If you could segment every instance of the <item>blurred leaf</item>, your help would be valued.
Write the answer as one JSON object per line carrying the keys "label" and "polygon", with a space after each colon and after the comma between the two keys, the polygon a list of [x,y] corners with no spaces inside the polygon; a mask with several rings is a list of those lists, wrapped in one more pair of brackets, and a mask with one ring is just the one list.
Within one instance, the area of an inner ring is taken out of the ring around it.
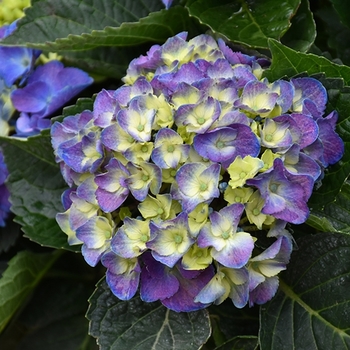
{"label": "blurred leaf", "polygon": [[292,255],[292,259],[286,271],[281,274],[280,281],[280,288],[276,296],[268,303],[261,307],[261,319],[260,342],[261,350],[287,350],[291,349],[324,350],[334,349],[341,350],[350,349],[350,296],[349,292],[350,286],[350,236],[336,233],[322,233],[315,235],[308,235],[297,241],[298,248]]}
{"label": "blurred leaf", "polygon": [[218,327],[224,335],[227,341],[234,337],[241,336],[257,336],[259,328],[259,307],[252,307],[254,308],[247,307],[240,309],[236,308],[233,304],[231,300],[227,299],[226,301],[219,305],[211,305],[208,310],[212,319],[217,323]]}
{"label": "blurred leaf", "polygon": [[67,187],[60,173],[59,167],[55,161],[51,144],[49,132],[47,131],[40,135],[26,139],[10,137],[4,137],[0,138],[0,143],[2,147],[8,169],[10,174],[7,181],[7,185],[11,193],[10,200],[12,204],[11,210],[16,215],[15,221],[21,225],[26,237],[42,245],[57,248],[63,248],[72,250],[76,250],[76,247],[69,247],[67,243],[67,237],[61,230],[56,222],[55,217],[57,213],[63,210],[60,199],[63,192]]}
{"label": "blurred leaf", "polygon": [[60,53],[64,58],[64,63],[68,66],[72,66],[77,67],[89,73],[105,76],[105,77],[119,79],[126,75],[126,70],[131,60],[138,57],[142,54],[144,55],[149,49],[149,45],[136,45],[138,46],[126,47],[99,47],[95,49],[83,51],[64,52]]}
{"label": "blurred leaf", "polygon": [[258,337],[248,336],[245,337],[243,336],[239,337],[236,337],[215,348],[214,350],[254,350],[258,349]]}
{"label": "blurred leaf", "polygon": [[135,297],[128,301],[122,301],[115,297],[104,280],[97,285],[97,288],[89,300],[90,305],[87,316],[90,321],[90,334],[96,338],[101,350],[106,350],[133,349],[137,350],[150,349],[157,350],[164,349],[183,350],[200,349],[207,340],[211,333],[209,318],[207,311],[203,310],[187,313],[178,313],[169,310],[159,303],[146,303]]}
{"label": "blurred leaf", "polygon": [[20,230],[20,226],[14,222],[13,223],[12,216],[6,221],[6,226],[4,227],[0,227],[0,253],[8,251],[8,249],[14,245],[16,241],[19,236]]}
{"label": "blurred leaf", "polygon": [[329,220],[322,215],[324,214],[319,215],[313,210],[305,223],[321,232],[333,231],[337,231]]}
{"label": "blurred leaf", "polygon": [[310,11],[309,0],[302,0],[296,14],[292,19],[291,23],[291,27],[282,38],[281,41],[284,45],[288,46],[298,51],[304,52],[308,51],[311,46],[314,42],[316,37],[316,27],[312,12]]}
{"label": "blurred leaf", "polygon": [[[350,28],[345,25],[341,22],[341,18],[330,2],[325,2],[316,4],[318,3],[311,4],[315,7],[314,12],[315,19],[317,22],[317,36],[315,43],[320,50],[324,52],[323,54],[329,54],[336,60],[340,60],[343,64],[350,65]],[[348,6],[344,3],[344,7]]]}
{"label": "blurred leaf", "polygon": [[18,28],[14,34],[3,40],[1,43],[15,45],[27,45],[34,48],[52,51],[66,50],[81,51],[103,46],[125,46],[138,45],[148,42],[164,42],[167,38],[187,29],[192,25],[187,10],[182,7],[172,7],[171,9],[154,12],[164,7],[160,0],[136,0],[132,1],[124,0],[102,0],[97,2],[93,0],[71,0],[69,4],[52,0],[37,2],[26,11],[26,17],[19,21]]}
{"label": "blurred leaf", "polygon": [[272,63],[270,68],[265,72],[265,76],[271,81],[279,79],[285,76],[291,77],[300,73],[307,72],[309,75],[322,72],[328,77],[340,77],[344,79],[344,85],[350,85],[350,67],[333,63],[327,59],[313,54],[307,54],[298,52],[283,45],[277,41],[269,38],[269,46],[272,56]]}
{"label": "blurred leaf", "polygon": [[199,19],[201,23],[208,25],[214,32],[225,36],[232,41],[245,44],[249,46],[260,48],[268,48],[268,38],[280,39],[290,26],[290,19],[295,14],[300,3],[300,0],[285,0],[282,7],[280,2],[273,0],[240,1],[224,0],[188,0],[186,6],[189,11],[190,15]]}
{"label": "blurred leaf", "polygon": [[350,28],[350,4],[348,1],[340,0],[330,0],[333,4],[333,5],[339,16],[342,22],[349,28]]}
{"label": "blurred leaf", "polygon": [[[329,222],[334,229],[339,232],[346,233],[350,234],[350,185],[346,182],[342,187],[340,192],[336,197],[334,201],[330,202],[320,209],[312,211],[314,216],[321,220]],[[315,225],[310,225],[312,226],[317,228]]]}
{"label": "blurred leaf", "polygon": [[22,251],[9,261],[8,266],[0,280],[0,332],[2,332],[5,327],[15,313],[22,305],[22,304],[37,285],[59,256],[57,252],[53,254],[37,254],[26,251]]}
{"label": "blurred leaf", "polygon": [[67,253],[61,256],[39,284],[28,301],[1,335],[0,340],[1,348],[7,349],[26,350],[48,349],[53,350],[98,350],[95,339],[88,335],[88,322],[85,317],[88,304],[87,299],[94,289],[94,284],[96,276],[96,270],[87,265],[80,255]]}

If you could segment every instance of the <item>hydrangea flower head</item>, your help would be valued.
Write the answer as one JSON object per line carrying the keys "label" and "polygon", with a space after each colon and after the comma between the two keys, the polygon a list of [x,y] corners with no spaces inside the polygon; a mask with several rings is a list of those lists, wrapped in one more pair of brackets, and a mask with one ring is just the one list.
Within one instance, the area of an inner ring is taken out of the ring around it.
{"label": "hydrangea flower head", "polygon": [[142,300],[149,303],[158,300],[167,307],[178,312],[198,310],[230,298],[236,307],[264,303],[273,297],[278,287],[278,273],[286,268],[292,249],[291,233],[286,229],[286,223],[299,224],[304,223],[310,213],[307,203],[315,184],[328,164],[333,164],[342,157],[344,146],[335,130],[336,112],[324,117],[326,99],[325,90],[317,80],[308,77],[270,82],[261,76],[268,65],[268,60],[232,51],[222,40],[216,41],[206,34],[187,40],[187,33],[180,33],[160,45],[153,46],[146,55],[132,61],[123,80],[125,84],[115,91],[102,90],[97,96],[92,111],[84,111],[53,124],[51,132],[56,158],[71,189],[69,200],[63,200],[66,211],[56,216],[72,244],[81,243],[83,256],[91,266],[100,260],[107,269],[106,278],[113,293],[122,300],[130,299],[139,291]]}

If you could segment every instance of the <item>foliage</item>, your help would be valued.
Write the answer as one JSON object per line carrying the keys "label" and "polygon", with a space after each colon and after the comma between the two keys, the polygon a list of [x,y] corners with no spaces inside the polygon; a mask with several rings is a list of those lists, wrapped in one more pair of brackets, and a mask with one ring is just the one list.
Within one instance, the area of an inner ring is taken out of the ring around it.
{"label": "foliage", "polygon": [[[328,98],[327,111],[338,110],[337,130],[345,145],[345,152],[341,161],[327,169],[324,177],[309,201],[311,214],[306,224],[289,227],[294,232],[295,248],[286,271],[282,273],[278,294],[265,305],[236,309],[229,300],[218,306],[213,305],[204,310],[187,313],[176,313],[157,303],[143,303],[138,296],[128,301],[121,301],[114,296],[104,281],[104,269],[100,266],[94,269],[87,267],[81,255],[76,253],[81,247],[68,245],[66,236],[55,221],[56,213],[63,210],[60,197],[66,186],[54,157],[48,130],[27,138],[1,137],[0,143],[10,175],[7,180],[12,212],[5,227],[0,229],[0,271],[0,343],[9,349],[103,349],[210,349],[262,349],[350,349],[350,343],[350,236],[350,184],[347,180],[350,173],[350,55],[349,51],[350,7],[345,1],[271,0],[176,0],[167,11],[160,0],[33,0],[24,17],[19,20],[16,31],[1,42],[3,46],[24,46],[58,53],[66,64],[81,68],[94,76],[96,82],[67,107],[53,115],[57,120],[91,109],[93,95],[103,89],[114,89],[122,84],[120,80],[132,59],[146,53],[154,43],[162,44],[169,37],[186,30],[191,38],[200,33],[209,33],[216,38],[222,38],[235,49],[264,58],[271,58],[272,63],[264,76],[271,81],[296,76],[312,76],[321,81],[327,90]],[[19,226],[24,234],[18,234]]]}

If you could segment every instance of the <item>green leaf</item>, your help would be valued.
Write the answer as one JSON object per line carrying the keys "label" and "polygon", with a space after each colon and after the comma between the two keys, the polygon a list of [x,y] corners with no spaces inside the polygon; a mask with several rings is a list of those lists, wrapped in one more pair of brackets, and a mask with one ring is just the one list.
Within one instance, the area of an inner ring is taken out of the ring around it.
{"label": "green leaf", "polygon": [[134,58],[138,57],[142,54],[144,55],[149,49],[149,45],[145,44],[146,45],[139,45],[135,47],[100,47],[95,49],[83,51],[63,52],[59,53],[63,56],[64,65],[77,67],[91,74],[104,76],[110,78],[119,79],[126,75],[126,70],[129,64]]}
{"label": "green leaf", "polygon": [[313,16],[312,12],[310,11],[309,0],[302,0],[300,5],[296,14],[292,19],[291,23],[291,27],[282,38],[281,41],[283,44],[288,46],[298,51],[305,52],[309,50],[311,46],[314,42],[316,37],[316,25]]}
{"label": "green leaf", "polygon": [[350,296],[349,292],[350,286],[350,236],[336,233],[323,233],[303,237],[297,241],[298,248],[292,255],[291,262],[280,278],[280,288],[273,300],[261,307],[261,319],[260,342],[261,350],[282,350],[286,349],[325,350],[334,349],[341,350],[350,349]]}
{"label": "green leaf", "polygon": [[203,310],[187,313],[177,313],[169,310],[159,303],[144,303],[138,296],[128,301],[121,301],[114,296],[105,281],[103,279],[98,285],[96,290],[89,300],[90,304],[88,311],[87,316],[90,321],[90,334],[96,338],[101,350],[138,349],[148,349],[158,350],[162,349],[185,350],[200,349],[207,340],[211,333],[209,318],[207,311]]}
{"label": "green leaf", "polygon": [[153,12],[163,7],[160,0],[129,1],[125,0],[102,0],[97,2],[93,0],[73,0],[65,5],[55,0],[38,1],[26,12],[26,16],[19,22],[18,27],[14,34],[3,40],[2,44],[25,45],[35,48],[52,51],[63,51],[68,50],[79,51],[91,49],[103,46],[131,46],[151,42],[163,42],[169,37],[188,29],[193,21],[189,17],[187,10],[178,6],[170,9]]}
{"label": "green leaf", "polygon": [[6,226],[4,227],[0,227],[0,253],[8,251],[10,247],[12,247],[15,243],[19,236],[20,230],[20,226],[14,222],[13,223],[12,216],[10,216],[8,220],[6,222]]}
{"label": "green leaf", "polygon": [[[329,223],[334,231],[350,234],[350,185],[346,182],[342,187],[340,192],[336,197],[334,201],[327,204],[321,209],[312,211],[313,215],[311,218],[315,218],[315,217],[319,220],[325,221]],[[320,228],[318,227],[308,220],[308,224],[316,228]]]}
{"label": "green leaf", "polygon": [[10,260],[8,266],[0,280],[0,332],[2,332],[5,327],[15,313],[37,285],[59,256],[59,253],[49,254],[37,254],[26,251],[18,253],[15,257]]}
{"label": "green leaf", "polygon": [[303,72],[307,72],[309,75],[322,72],[328,77],[340,77],[344,79],[344,85],[350,85],[350,67],[333,63],[327,59],[313,54],[307,54],[298,52],[283,45],[277,41],[269,38],[269,46],[272,56],[272,63],[270,68],[265,72],[265,76],[271,81],[279,79],[285,76],[291,77]]}
{"label": "green leaf", "polygon": [[258,337],[250,336],[239,336],[241,337],[236,337],[215,348],[214,350],[254,350],[258,349]]}
{"label": "green leaf", "polygon": [[290,19],[295,14],[300,3],[300,0],[290,0],[284,1],[282,7],[280,2],[273,0],[241,1],[222,0],[189,0],[186,5],[191,16],[198,18],[200,22],[210,27],[213,32],[224,35],[231,41],[248,45],[249,46],[259,48],[268,48],[268,38],[280,39],[290,26]]}
{"label": "green leaf", "polygon": [[7,185],[10,192],[11,210],[16,215],[15,221],[21,225],[26,237],[42,245],[57,248],[64,248],[74,250],[78,248],[68,247],[66,235],[61,230],[56,222],[55,217],[58,212],[62,212],[63,208],[61,204],[61,195],[67,187],[62,177],[58,166],[55,161],[51,144],[49,132],[47,131],[40,135],[26,139],[5,137],[0,138],[0,142],[5,158],[6,163],[10,174],[7,181]]}
{"label": "green leaf", "polygon": [[330,56],[346,65],[350,65],[350,29],[340,21],[340,17],[330,2],[326,2],[315,7],[314,17],[317,21],[318,25],[317,37],[315,43],[316,45],[326,57]]}
{"label": "green leaf", "polygon": [[107,27],[118,27],[125,22],[137,22],[140,18],[145,17],[151,12],[158,11],[164,8],[159,0],[102,0],[98,1],[90,0],[70,0],[69,2],[52,0],[41,0],[33,2],[31,7],[27,8],[25,12],[25,17],[18,22],[17,29],[14,33],[3,42],[15,45],[38,44],[44,44],[47,42],[53,42],[58,38],[65,38],[69,36],[79,36],[84,33],[88,34],[95,30],[103,30]]}
{"label": "green leaf", "polygon": [[350,4],[348,1],[338,0],[329,0],[332,2],[335,9],[339,15],[343,24],[344,24],[350,28]]}

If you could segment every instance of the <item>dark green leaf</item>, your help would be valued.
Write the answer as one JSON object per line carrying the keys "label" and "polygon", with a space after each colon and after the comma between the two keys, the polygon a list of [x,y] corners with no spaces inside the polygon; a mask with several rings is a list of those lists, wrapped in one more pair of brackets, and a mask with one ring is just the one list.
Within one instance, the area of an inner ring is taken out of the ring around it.
{"label": "dark green leaf", "polygon": [[239,337],[236,337],[226,342],[220,346],[215,348],[214,350],[254,350],[258,349],[258,337],[248,336],[243,336]]}
{"label": "dark green leaf", "polygon": [[8,266],[0,280],[0,331],[1,333],[16,311],[20,308],[27,297],[37,285],[56,260],[59,254],[37,254],[25,251],[19,253],[8,262]]}
{"label": "dark green leaf", "polygon": [[[313,216],[318,218],[318,220],[326,221],[332,226],[334,230],[344,233],[350,233],[350,185],[346,182],[342,187],[340,192],[336,197],[334,201],[327,204],[321,209],[317,210],[313,210]],[[308,221],[311,226],[318,228],[317,226],[313,225]]]}
{"label": "dark green leaf", "polygon": [[[53,42],[58,38],[65,38],[69,36],[79,36],[84,33],[88,34],[95,30],[103,30],[107,27],[118,27],[125,22],[137,22],[140,18],[145,17],[151,12],[158,11],[164,8],[159,0],[135,0],[131,1],[127,0],[72,0],[68,1],[44,0],[40,0],[34,2],[25,12],[26,16],[19,21],[17,28],[14,34],[4,41],[16,45],[24,45],[28,43],[35,44],[44,44],[47,42]],[[76,48],[79,50],[83,48]]]}
{"label": "dark green leaf", "polygon": [[0,253],[8,251],[9,248],[14,245],[16,241],[19,236],[20,230],[20,226],[14,222],[13,223],[12,216],[10,216],[10,217],[6,222],[6,226],[4,227],[0,227]]}
{"label": "dark green leaf", "polygon": [[133,349],[137,350],[150,349],[157,350],[164,349],[183,350],[200,349],[202,345],[206,342],[211,333],[209,318],[207,311],[205,310],[187,313],[177,313],[167,309],[159,303],[146,303],[135,297],[128,301],[121,301],[114,296],[103,279],[98,285],[96,290],[89,300],[90,305],[87,316],[90,321],[90,334],[95,337],[102,350],[106,350]]}
{"label": "dark green leaf", "polygon": [[297,240],[298,248],[292,255],[291,262],[280,278],[280,289],[274,299],[261,307],[261,323],[260,340],[261,350],[287,350],[291,349],[306,350],[327,350],[332,349],[343,350],[350,348],[350,296],[349,292],[350,286],[350,236],[336,233],[323,233],[316,235],[309,235]]}
{"label": "dark green leaf", "polygon": [[55,161],[51,144],[49,132],[46,132],[40,135],[26,139],[1,137],[0,141],[3,151],[8,169],[10,174],[7,181],[7,185],[11,193],[10,200],[12,204],[11,209],[16,216],[15,221],[21,224],[26,236],[37,243],[50,247],[72,249],[67,243],[67,237],[60,229],[55,219],[57,213],[63,211],[60,198],[62,193],[67,187],[60,173],[59,167]]}
{"label": "dark green leaf", "polygon": [[209,312],[213,320],[217,323],[218,327],[224,335],[226,341],[234,337],[241,336],[257,336],[259,328],[259,308],[257,307],[252,308],[248,307],[241,309],[236,308],[233,304],[231,300],[227,299],[225,302],[219,305],[213,305],[209,307]]}
{"label": "dark green leaf", "polygon": [[52,51],[63,51],[67,50],[80,51],[103,46],[130,46],[150,42],[163,42],[169,37],[189,28],[191,23],[187,10],[182,7],[174,7],[168,10],[155,11],[163,7],[160,0],[131,1],[125,0],[114,1],[104,0],[100,1],[88,0],[81,1],[73,0],[64,6],[60,2],[52,0],[35,3],[32,9],[27,11],[25,18],[19,22],[18,29],[15,33],[4,40],[3,44],[24,45],[40,49]]}
{"label": "dark green leaf", "polygon": [[350,28],[350,4],[348,1],[340,0],[331,0],[335,9],[339,15],[341,19],[342,22]]}
{"label": "dark green leaf", "polygon": [[298,51],[305,52],[309,50],[314,41],[316,37],[316,26],[313,17],[311,10],[310,12],[309,0],[302,0],[300,5],[296,14],[292,19],[291,23],[291,27],[281,39],[282,43]]}
{"label": "dark green leaf", "polygon": [[329,55],[335,59],[342,62],[348,66],[350,63],[350,29],[342,23],[338,14],[330,2],[326,2],[321,5],[320,3],[313,3],[315,20],[317,21],[317,37],[315,43],[324,55]]}
{"label": "dark green leaf", "polygon": [[309,75],[322,72],[328,77],[340,77],[344,79],[344,85],[350,85],[350,67],[333,63],[326,58],[311,54],[300,53],[281,44],[277,41],[269,38],[269,47],[272,54],[272,63],[270,68],[265,72],[265,76],[271,81],[279,79],[285,76],[291,77],[300,73],[307,72]]}
{"label": "dark green leaf", "polygon": [[273,0],[242,1],[222,0],[189,0],[186,5],[188,8],[190,15],[199,19],[201,23],[208,25],[214,32],[225,36],[230,40],[238,43],[242,43],[252,47],[263,48],[267,48],[268,44],[268,38],[272,38],[279,39],[286,32],[290,25],[290,20],[297,10],[301,0],[290,0],[284,1],[282,7],[280,2]]}

